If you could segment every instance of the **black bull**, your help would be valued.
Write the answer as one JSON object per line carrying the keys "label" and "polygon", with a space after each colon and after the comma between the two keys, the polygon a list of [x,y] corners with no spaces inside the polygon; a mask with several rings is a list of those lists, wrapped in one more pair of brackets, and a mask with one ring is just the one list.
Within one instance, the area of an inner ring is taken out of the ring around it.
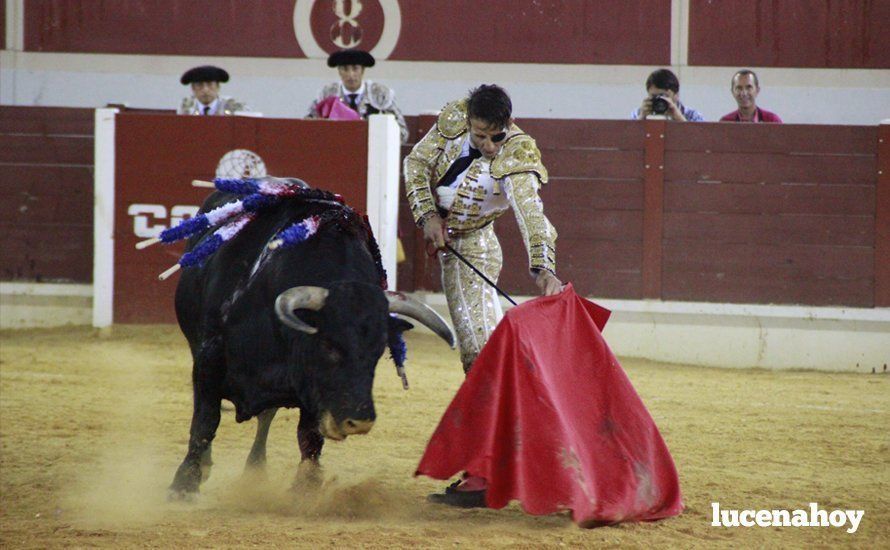
{"label": "black bull", "polygon": [[[410,323],[390,315],[391,310],[421,321],[453,346],[452,330],[431,309],[402,294],[386,292],[380,286],[382,273],[375,243],[362,219],[349,209],[328,200],[289,200],[267,209],[200,266],[183,270],[176,292],[175,304],[178,321],[192,351],[194,404],[188,451],[171,484],[171,498],[182,498],[197,492],[211,465],[211,444],[219,424],[221,399],[229,399],[235,406],[238,423],[259,415],[257,435],[247,466],[260,465],[265,462],[265,440],[276,408],[297,407],[301,409],[297,435],[302,460],[317,464],[325,437],[340,440],[349,435],[367,433],[376,418],[371,392],[375,368],[389,339],[412,327]],[[268,246],[279,231],[310,216],[332,211],[338,209],[334,222],[323,225],[316,235],[301,243],[272,250]],[[237,198],[217,191],[205,201],[202,213]],[[207,234],[193,238],[186,247],[189,251]]]}

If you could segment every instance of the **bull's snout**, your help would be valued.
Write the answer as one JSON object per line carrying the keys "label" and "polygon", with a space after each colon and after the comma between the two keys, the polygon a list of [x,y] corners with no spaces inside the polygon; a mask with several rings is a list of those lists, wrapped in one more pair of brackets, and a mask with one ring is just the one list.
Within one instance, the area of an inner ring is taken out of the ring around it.
{"label": "bull's snout", "polygon": [[374,424],[374,420],[365,420],[347,419],[340,423],[341,432],[348,435],[361,434],[365,434],[370,431]]}
{"label": "bull's snout", "polygon": [[343,440],[349,435],[357,435],[369,433],[374,424],[374,420],[348,418],[338,423],[330,412],[326,411],[322,415],[319,425],[319,430],[324,437],[335,440]]}

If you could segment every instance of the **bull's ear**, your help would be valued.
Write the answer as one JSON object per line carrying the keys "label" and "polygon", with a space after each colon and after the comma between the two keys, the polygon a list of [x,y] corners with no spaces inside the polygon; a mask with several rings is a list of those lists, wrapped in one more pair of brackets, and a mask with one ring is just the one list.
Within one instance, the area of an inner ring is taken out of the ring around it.
{"label": "bull's ear", "polygon": [[394,316],[390,315],[389,318],[388,329],[390,334],[400,334],[406,331],[415,328],[413,324],[401,318]]}

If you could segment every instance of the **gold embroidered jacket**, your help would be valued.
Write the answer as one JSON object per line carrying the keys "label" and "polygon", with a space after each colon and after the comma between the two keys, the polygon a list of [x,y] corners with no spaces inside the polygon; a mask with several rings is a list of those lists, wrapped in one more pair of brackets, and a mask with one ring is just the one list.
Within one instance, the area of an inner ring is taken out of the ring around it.
{"label": "gold embroidered jacket", "polygon": [[534,140],[514,124],[510,128],[505,142],[498,154],[490,161],[484,158],[475,159],[464,174],[446,191],[455,198],[450,205],[442,201],[441,193],[434,189],[435,185],[466,148],[469,137],[467,114],[467,100],[463,99],[450,103],[443,108],[434,127],[414,147],[404,162],[404,174],[407,198],[416,223],[420,224],[424,218],[437,212],[437,203],[449,211],[446,221],[448,230],[458,235],[484,227],[512,207],[529,256],[531,269],[546,269],[555,273],[555,241],[558,234],[543,212],[543,205],[538,193],[539,187],[548,182],[548,174]]}

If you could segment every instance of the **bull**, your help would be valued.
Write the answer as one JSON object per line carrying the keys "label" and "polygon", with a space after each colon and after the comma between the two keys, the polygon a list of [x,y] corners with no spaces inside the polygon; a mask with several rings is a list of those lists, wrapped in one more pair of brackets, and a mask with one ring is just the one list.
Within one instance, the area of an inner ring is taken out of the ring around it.
{"label": "bull", "polygon": [[[425,324],[453,347],[455,337],[446,323],[430,308],[403,294],[384,291],[381,284],[382,269],[376,244],[364,219],[329,196],[309,200],[284,200],[269,207],[214,253],[203,265],[184,269],[176,290],[175,307],[178,323],[189,344],[193,360],[193,410],[187,454],[175,474],[169,493],[171,499],[188,498],[198,492],[200,483],[209,476],[212,444],[220,419],[221,399],[233,402],[238,423],[258,416],[257,434],[247,462],[251,467],[265,462],[266,434],[278,407],[300,408],[297,436],[302,464],[317,465],[325,439],[341,440],[350,435],[368,433],[377,417],[371,393],[375,369],[388,341],[414,325],[389,313],[396,312]],[[334,222],[323,225],[313,237],[297,245],[272,249],[269,244],[286,226],[315,215],[325,215]],[[215,191],[204,203],[200,212],[207,212],[238,197]],[[192,250],[208,233],[190,239],[186,250]]]}

